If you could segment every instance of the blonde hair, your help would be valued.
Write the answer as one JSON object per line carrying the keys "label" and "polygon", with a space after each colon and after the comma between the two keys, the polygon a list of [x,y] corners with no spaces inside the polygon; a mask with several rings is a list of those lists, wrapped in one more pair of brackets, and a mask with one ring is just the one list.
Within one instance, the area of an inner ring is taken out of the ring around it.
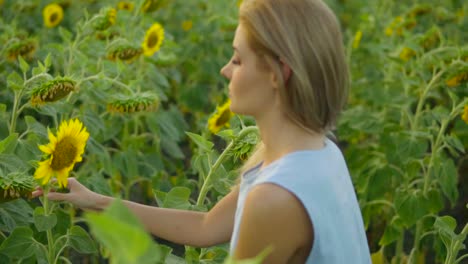
{"label": "blonde hair", "polygon": [[[284,86],[280,88],[280,97],[285,113],[293,122],[307,131],[325,133],[334,128],[339,114],[342,110],[347,100],[349,83],[349,77],[341,31],[337,18],[327,5],[322,0],[244,0],[240,8],[239,23],[246,29],[248,44],[268,68],[272,69],[278,77],[281,85],[285,83],[283,77],[280,61],[287,64],[291,70],[291,75]],[[242,168],[248,168],[257,163],[263,158],[261,142],[252,156]]]}

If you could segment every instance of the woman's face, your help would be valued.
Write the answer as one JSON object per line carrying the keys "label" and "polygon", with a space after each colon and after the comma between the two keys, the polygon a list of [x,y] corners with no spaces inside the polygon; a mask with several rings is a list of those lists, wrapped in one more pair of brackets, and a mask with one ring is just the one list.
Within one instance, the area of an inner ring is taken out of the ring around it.
{"label": "woman's face", "polygon": [[258,58],[254,51],[249,47],[245,30],[240,24],[236,31],[233,43],[234,54],[232,58],[221,70],[221,74],[230,80],[229,87],[229,96],[231,100],[230,110],[238,114],[250,115],[259,118],[273,107],[275,107],[277,100],[277,93],[274,87],[274,74],[268,70],[259,68]]}

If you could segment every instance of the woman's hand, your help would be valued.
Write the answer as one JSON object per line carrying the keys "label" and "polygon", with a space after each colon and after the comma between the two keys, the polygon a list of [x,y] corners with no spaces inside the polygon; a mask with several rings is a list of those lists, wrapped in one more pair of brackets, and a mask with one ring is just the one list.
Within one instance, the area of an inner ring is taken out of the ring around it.
{"label": "woman's hand", "polygon": [[[69,193],[61,193],[50,190],[47,196],[48,199],[54,201],[64,201],[69,202],[78,207],[84,209],[99,210],[98,203],[103,196],[97,193],[93,192],[88,189],[74,178],[68,178],[68,185]],[[43,195],[43,190],[40,188],[32,193],[33,198]]]}

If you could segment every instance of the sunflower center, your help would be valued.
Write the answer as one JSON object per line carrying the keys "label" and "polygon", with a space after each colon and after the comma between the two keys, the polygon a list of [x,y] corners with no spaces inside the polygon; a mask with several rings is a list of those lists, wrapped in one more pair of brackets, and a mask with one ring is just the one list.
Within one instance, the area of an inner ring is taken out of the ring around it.
{"label": "sunflower center", "polygon": [[216,121],[216,126],[222,126],[228,122],[230,118],[231,114],[230,116],[230,112],[229,110],[225,110],[225,112],[224,110]]}
{"label": "sunflower center", "polygon": [[159,38],[158,37],[157,33],[155,32],[149,35],[147,43],[148,47],[154,47],[157,43]]}
{"label": "sunflower center", "polygon": [[52,13],[50,17],[50,22],[53,23],[57,21],[59,16],[58,15],[57,13]]}
{"label": "sunflower center", "polygon": [[73,164],[75,159],[78,152],[78,150],[76,146],[72,143],[73,139],[69,137],[64,137],[62,140],[57,143],[55,150],[52,156],[51,168],[56,171],[61,170],[70,166]]}

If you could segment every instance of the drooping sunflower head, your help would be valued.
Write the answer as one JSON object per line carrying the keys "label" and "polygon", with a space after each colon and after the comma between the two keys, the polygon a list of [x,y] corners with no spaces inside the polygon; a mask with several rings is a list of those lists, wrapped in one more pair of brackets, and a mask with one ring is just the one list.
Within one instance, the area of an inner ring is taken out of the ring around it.
{"label": "drooping sunflower head", "polygon": [[84,151],[89,134],[81,121],[77,119],[61,122],[56,137],[49,129],[49,138],[50,142],[46,145],[40,145],[39,147],[41,151],[45,153],[48,157],[46,160],[39,162],[39,167],[35,170],[34,178],[41,181],[41,185],[46,185],[54,175],[55,176],[60,187],[66,187],[69,173],[77,162],[81,162]]}
{"label": "drooping sunflower head", "polygon": [[230,125],[230,120],[231,118],[234,114],[231,112],[230,107],[230,101],[229,99],[226,103],[221,106],[218,106],[214,114],[209,118],[208,123],[208,129],[214,134],[218,132],[224,127],[229,127]]}
{"label": "drooping sunflower head", "polygon": [[399,54],[399,58],[405,62],[409,60],[416,55],[416,52],[412,49],[408,47],[403,47],[400,52]]}
{"label": "drooping sunflower head", "polygon": [[0,203],[5,202],[16,199],[21,197],[26,198],[31,198],[31,194],[35,186],[33,178],[28,174],[17,172],[13,172],[7,174],[0,170]]}
{"label": "drooping sunflower head", "polygon": [[130,45],[123,45],[115,47],[114,47],[109,50],[107,54],[107,58],[112,61],[119,60],[126,61],[124,62],[130,63],[137,59],[142,53],[142,48],[136,47],[134,47]]}
{"label": "drooping sunflower head", "polygon": [[112,8],[104,8],[106,9],[102,9],[100,13],[95,16],[98,16],[94,18],[93,27],[94,29],[99,31],[103,31],[107,29],[116,23],[116,19],[117,13],[116,9]]}
{"label": "drooping sunflower head", "polygon": [[10,61],[16,61],[19,56],[21,56],[25,59],[28,60],[32,59],[33,56],[36,50],[38,45],[36,40],[31,38],[26,38],[28,39],[22,39],[16,42],[9,46],[6,50],[7,59]]}
{"label": "drooping sunflower head", "polygon": [[468,82],[468,66],[465,66],[460,69],[449,75],[450,76],[446,79],[445,84],[450,87],[454,87]]}
{"label": "drooping sunflower head", "polygon": [[134,7],[134,3],[129,1],[121,1],[117,4],[117,8],[120,10],[133,11]]}
{"label": "drooping sunflower head", "polygon": [[143,42],[142,45],[144,55],[149,57],[159,50],[161,46],[164,39],[164,29],[161,24],[157,23],[154,23],[147,31]]}
{"label": "drooping sunflower head", "polygon": [[112,102],[108,103],[107,108],[109,112],[118,113],[129,113],[144,112],[148,112],[157,110],[159,105],[159,101],[156,95],[148,93],[143,93],[138,95],[134,95],[130,97],[120,97],[113,100]]}
{"label": "drooping sunflower head", "polygon": [[56,27],[63,19],[63,9],[60,5],[56,4],[48,4],[43,10],[43,18],[45,26],[51,28]]}
{"label": "drooping sunflower head", "polygon": [[75,81],[69,78],[65,77],[59,77],[55,79],[44,83],[32,89],[31,94],[31,104],[35,106],[44,104],[48,102],[53,102],[61,99],[77,89]]}

